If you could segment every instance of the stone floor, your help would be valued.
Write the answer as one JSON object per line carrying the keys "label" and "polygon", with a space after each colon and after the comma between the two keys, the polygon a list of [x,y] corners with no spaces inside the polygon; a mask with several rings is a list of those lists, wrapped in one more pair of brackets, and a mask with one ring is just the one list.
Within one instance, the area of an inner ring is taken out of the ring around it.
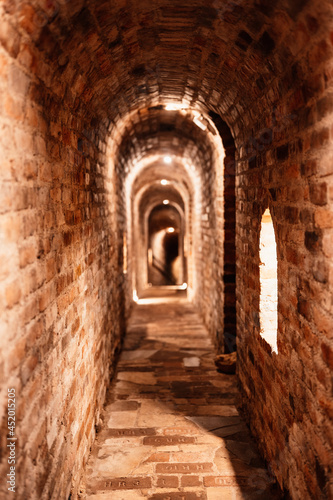
{"label": "stone floor", "polygon": [[102,430],[98,434],[88,465],[85,489],[87,500],[196,500],[281,499],[276,483],[269,474],[258,454],[246,427],[239,416],[234,404],[237,393],[235,376],[219,374],[215,369],[213,348],[205,328],[190,304],[183,299],[169,298],[167,302],[145,300],[143,305],[137,305],[132,316],[116,376],[104,414]]}

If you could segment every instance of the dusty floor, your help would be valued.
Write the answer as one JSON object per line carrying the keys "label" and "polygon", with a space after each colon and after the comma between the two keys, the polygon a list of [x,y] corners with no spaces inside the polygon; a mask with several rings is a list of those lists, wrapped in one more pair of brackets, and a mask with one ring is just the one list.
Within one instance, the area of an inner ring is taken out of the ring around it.
{"label": "dusty floor", "polygon": [[197,499],[220,500],[257,499],[268,500],[281,498],[274,480],[268,473],[245,426],[239,416],[234,404],[237,393],[235,376],[219,374],[215,369],[213,349],[205,328],[190,304],[183,299],[169,299],[167,303],[161,304],[158,299],[154,304],[137,305],[131,319],[116,378],[110,392],[109,401],[104,416],[104,426],[97,439],[88,464],[86,486],[87,500],[135,500],[144,499],[177,500],[193,500]]}

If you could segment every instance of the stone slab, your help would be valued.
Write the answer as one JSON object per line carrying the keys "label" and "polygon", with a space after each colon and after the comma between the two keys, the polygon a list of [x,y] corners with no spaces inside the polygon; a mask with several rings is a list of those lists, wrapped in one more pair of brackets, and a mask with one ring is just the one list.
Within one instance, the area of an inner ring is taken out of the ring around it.
{"label": "stone slab", "polygon": [[156,429],[154,428],[110,428],[102,431],[101,436],[102,438],[106,439],[110,437],[120,437],[118,438],[127,437],[148,436],[155,435],[156,433]]}
{"label": "stone slab", "polygon": [[[153,495],[149,497],[149,500],[206,500],[206,495],[203,491],[202,493],[198,492],[170,492],[166,493],[158,493]],[[221,499],[218,500],[222,500],[222,497]]]}
{"label": "stone slab", "polygon": [[142,440],[144,445],[157,446],[155,447],[162,446],[166,446],[182,444],[190,444],[195,443],[195,439],[194,437],[182,436],[148,436],[150,437],[146,437]]}
{"label": "stone slab", "polygon": [[91,487],[92,489],[101,490],[121,490],[126,489],[124,490],[142,489],[151,488],[152,484],[152,479],[149,477],[121,477],[117,478],[103,480],[99,480],[95,481]]}
{"label": "stone slab", "polygon": [[213,463],[160,463],[156,465],[156,472],[164,474],[173,474],[177,473],[182,474],[187,474],[198,473],[211,472],[213,467]]}

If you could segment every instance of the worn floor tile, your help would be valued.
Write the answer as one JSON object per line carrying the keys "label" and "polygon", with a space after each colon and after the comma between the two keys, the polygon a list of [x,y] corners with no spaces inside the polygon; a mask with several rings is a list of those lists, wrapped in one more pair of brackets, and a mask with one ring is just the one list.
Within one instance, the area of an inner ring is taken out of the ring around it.
{"label": "worn floor tile", "polygon": [[111,387],[107,405],[103,415],[104,426],[98,434],[86,471],[86,500],[138,500],[142,499],[169,500],[253,500],[258,499],[277,500],[282,498],[273,478],[268,474],[245,425],[241,419],[234,404],[237,393],[235,376],[219,374],[215,370],[212,344],[200,319],[190,304],[183,300],[170,300],[166,303],[149,304],[148,298],[145,305],[137,305],[128,326],[128,331],[115,379]]}

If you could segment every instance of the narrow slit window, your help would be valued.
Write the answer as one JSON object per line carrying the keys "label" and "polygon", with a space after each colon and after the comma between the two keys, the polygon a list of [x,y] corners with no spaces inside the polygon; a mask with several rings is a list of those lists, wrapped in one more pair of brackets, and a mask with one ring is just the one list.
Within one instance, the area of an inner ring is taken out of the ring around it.
{"label": "narrow slit window", "polygon": [[260,334],[271,347],[272,351],[278,353],[277,344],[278,310],[278,289],[277,266],[277,255],[275,233],[272,218],[268,208],[263,215],[261,223],[260,242]]}
{"label": "narrow slit window", "polygon": [[123,273],[126,274],[127,274],[127,242],[126,233],[123,233]]}

